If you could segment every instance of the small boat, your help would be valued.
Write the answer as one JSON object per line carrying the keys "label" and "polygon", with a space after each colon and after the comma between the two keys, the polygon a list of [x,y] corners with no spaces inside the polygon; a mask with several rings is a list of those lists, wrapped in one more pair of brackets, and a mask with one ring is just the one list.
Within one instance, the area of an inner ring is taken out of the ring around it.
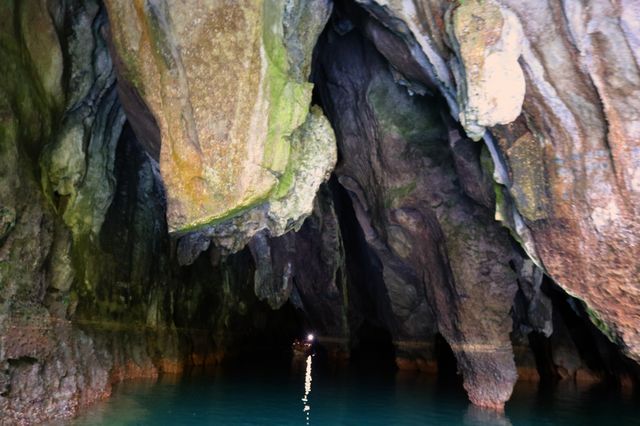
{"label": "small boat", "polygon": [[305,340],[297,339],[292,343],[292,347],[293,355],[301,357],[306,356],[311,354],[313,349],[313,342],[314,338],[313,334],[309,334]]}

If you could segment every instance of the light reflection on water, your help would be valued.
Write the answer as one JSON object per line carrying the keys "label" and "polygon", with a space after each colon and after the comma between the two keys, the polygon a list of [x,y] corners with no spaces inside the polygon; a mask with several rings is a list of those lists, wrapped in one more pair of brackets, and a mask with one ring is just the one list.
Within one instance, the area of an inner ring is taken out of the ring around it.
{"label": "light reflection on water", "polygon": [[309,399],[309,394],[311,393],[312,373],[312,355],[308,355],[306,359],[304,394],[302,398],[303,406],[303,412],[305,415],[306,425],[310,425],[310,411],[311,409]]}
{"label": "light reflection on water", "polygon": [[637,397],[603,388],[580,389],[567,385],[555,392],[542,391],[531,385],[519,384],[504,414],[489,413],[469,405],[461,388],[439,384],[434,377],[403,372],[388,374],[375,370],[363,372],[346,369],[333,370],[310,356],[288,365],[267,365],[229,369],[218,369],[214,374],[182,378],[167,375],[157,382],[142,380],[126,382],[117,387],[112,398],[95,406],[72,423],[78,426],[97,425],[195,425],[210,424],[233,425],[463,425],[578,425],[583,426],[613,424],[617,426],[640,424],[640,404]]}

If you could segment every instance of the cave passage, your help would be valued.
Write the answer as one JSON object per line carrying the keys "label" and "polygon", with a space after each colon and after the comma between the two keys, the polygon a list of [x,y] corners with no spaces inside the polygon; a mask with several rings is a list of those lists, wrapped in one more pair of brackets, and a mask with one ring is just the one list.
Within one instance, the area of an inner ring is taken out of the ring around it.
{"label": "cave passage", "polygon": [[535,0],[405,0],[280,0],[246,1],[4,0],[0,8],[0,289],[0,423],[23,425],[47,422],[150,424],[599,424],[638,421],[640,373],[638,262],[640,258],[639,134],[638,7],[635,2],[551,6]]}

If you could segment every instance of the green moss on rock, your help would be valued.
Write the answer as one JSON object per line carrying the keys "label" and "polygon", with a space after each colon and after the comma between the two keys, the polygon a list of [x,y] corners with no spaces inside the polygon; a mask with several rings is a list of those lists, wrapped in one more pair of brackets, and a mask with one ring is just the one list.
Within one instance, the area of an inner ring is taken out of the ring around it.
{"label": "green moss on rock", "polygon": [[139,2],[107,1],[115,47],[123,63],[122,72],[138,90],[155,118],[161,133],[160,169],[167,192],[168,208],[167,215],[170,232],[179,234],[220,224],[253,208],[264,209],[268,203],[285,197],[295,185],[294,178],[299,167],[300,147],[292,144],[292,135],[307,120],[313,85],[307,81],[313,46],[329,15],[331,3],[324,0],[304,1],[294,14],[288,1],[208,3],[201,6],[200,17],[196,20],[180,6],[170,3],[155,7]]}
{"label": "green moss on rock", "polygon": [[411,194],[417,187],[417,183],[414,181],[403,185],[393,188],[388,189],[385,194],[385,203],[384,201],[385,208],[389,208],[393,207],[395,203],[399,200],[401,200]]}
{"label": "green moss on rock", "polygon": [[[289,63],[287,51],[284,43],[283,24],[284,0],[269,0],[264,2],[263,40],[267,59],[267,77],[269,97],[269,103],[268,130],[264,148],[263,166],[277,173],[282,173],[286,170],[291,153],[291,145],[288,138],[294,130],[305,121],[311,97],[312,83],[296,82],[289,72]],[[281,188],[276,188],[274,194],[282,196],[285,191]]]}
{"label": "green moss on rock", "polygon": [[419,96],[407,96],[400,91],[404,89],[392,87],[377,79],[370,84],[367,94],[367,99],[381,125],[382,130],[388,133],[395,132],[403,139],[418,149],[426,156],[438,160],[442,154],[441,144],[444,143],[442,136],[445,130],[439,114],[438,105],[430,103],[427,98]]}
{"label": "green moss on rock", "polygon": [[587,303],[583,301],[584,308],[591,322],[612,342],[618,344],[622,344],[615,329],[608,323],[594,310],[589,307]]}

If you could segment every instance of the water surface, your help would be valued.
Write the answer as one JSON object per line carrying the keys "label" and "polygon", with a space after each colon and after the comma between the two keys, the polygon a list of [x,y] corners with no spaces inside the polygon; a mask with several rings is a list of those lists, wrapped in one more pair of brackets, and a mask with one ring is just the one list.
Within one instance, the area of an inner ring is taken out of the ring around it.
{"label": "water surface", "polygon": [[182,377],[163,376],[159,381],[140,380],[128,381],[115,387],[112,398],[93,406],[72,423],[77,426],[100,425],[397,425],[613,425],[640,425],[640,403],[637,397],[603,386],[584,389],[567,386],[554,390],[538,390],[536,386],[518,385],[504,415],[490,414],[470,406],[459,384],[444,384],[432,376],[391,372],[380,369],[361,370],[350,368],[335,369],[320,363],[314,357],[291,364],[266,363],[220,368],[211,374]]}

